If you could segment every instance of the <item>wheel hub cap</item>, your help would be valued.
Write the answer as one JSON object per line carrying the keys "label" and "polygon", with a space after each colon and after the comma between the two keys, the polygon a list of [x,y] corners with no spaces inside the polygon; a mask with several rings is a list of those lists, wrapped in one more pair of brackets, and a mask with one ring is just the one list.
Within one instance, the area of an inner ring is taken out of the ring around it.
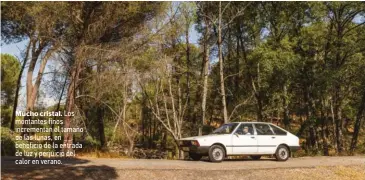
{"label": "wheel hub cap", "polygon": [[216,160],[221,160],[223,157],[223,151],[220,149],[217,148],[213,150],[212,155],[213,153],[213,158]]}
{"label": "wheel hub cap", "polygon": [[286,149],[285,148],[281,148],[280,150],[279,148],[279,155],[282,159],[286,159],[288,155],[288,153]]}

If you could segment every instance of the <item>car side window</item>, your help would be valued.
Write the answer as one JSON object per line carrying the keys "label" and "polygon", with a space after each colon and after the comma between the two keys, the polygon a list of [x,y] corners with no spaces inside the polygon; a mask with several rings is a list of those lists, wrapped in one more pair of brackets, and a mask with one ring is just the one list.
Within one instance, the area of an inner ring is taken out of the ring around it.
{"label": "car side window", "polygon": [[276,136],[277,135],[287,135],[287,132],[275,126],[271,125],[270,125]]}
{"label": "car side window", "polygon": [[256,132],[257,130],[257,135],[274,135],[274,134],[270,128],[269,125],[265,124],[255,124]]}
{"label": "car side window", "polygon": [[254,135],[253,127],[252,124],[242,123],[244,124],[241,124],[238,128],[235,133],[239,134],[240,135]]}

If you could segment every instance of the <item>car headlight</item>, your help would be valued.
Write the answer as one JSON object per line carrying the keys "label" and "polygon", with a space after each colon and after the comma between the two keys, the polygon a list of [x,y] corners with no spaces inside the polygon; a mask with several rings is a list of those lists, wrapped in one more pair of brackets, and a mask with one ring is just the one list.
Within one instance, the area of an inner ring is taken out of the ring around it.
{"label": "car headlight", "polygon": [[199,142],[196,140],[192,140],[191,143],[192,145],[196,146],[200,146]]}

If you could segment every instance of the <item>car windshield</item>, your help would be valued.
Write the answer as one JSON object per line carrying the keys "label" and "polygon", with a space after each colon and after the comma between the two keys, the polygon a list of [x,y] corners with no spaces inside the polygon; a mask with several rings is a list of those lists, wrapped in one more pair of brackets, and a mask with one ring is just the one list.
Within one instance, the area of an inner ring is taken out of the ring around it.
{"label": "car windshield", "polygon": [[211,134],[231,134],[238,124],[239,123],[230,123],[228,124],[224,124],[212,132]]}

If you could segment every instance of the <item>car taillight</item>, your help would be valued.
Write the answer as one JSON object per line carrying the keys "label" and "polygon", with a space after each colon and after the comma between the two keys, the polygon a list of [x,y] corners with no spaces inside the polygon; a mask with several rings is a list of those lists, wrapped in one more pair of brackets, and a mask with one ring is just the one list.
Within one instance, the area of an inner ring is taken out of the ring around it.
{"label": "car taillight", "polygon": [[191,144],[195,146],[200,146],[199,142],[197,140],[193,140],[192,142],[191,140]]}

